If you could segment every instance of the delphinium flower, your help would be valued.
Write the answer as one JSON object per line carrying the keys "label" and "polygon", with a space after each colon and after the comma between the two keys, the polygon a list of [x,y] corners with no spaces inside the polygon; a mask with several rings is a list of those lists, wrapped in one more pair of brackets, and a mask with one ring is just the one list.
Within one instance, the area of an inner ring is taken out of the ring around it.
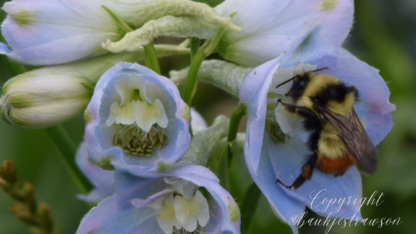
{"label": "delphinium flower", "polygon": [[[84,201],[92,203],[93,202],[99,202],[103,199],[112,195],[113,194],[114,180],[114,171],[110,170],[105,170],[98,166],[95,162],[90,159],[88,152],[88,145],[84,140],[79,147],[75,158],[77,165],[82,172],[88,179],[95,188],[86,195],[78,195],[78,198]],[[207,125],[205,121],[199,113],[195,110],[191,109],[192,124],[193,133],[196,134],[207,129]]]}
{"label": "delphinium flower", "polygon": [[323,72],[339,79],[347,86],[356,86],[360,97],[354,108],[372,142],[376,145],[386,136],[392,126],[390,114],[396,107],[388,102],[390,93],[386,84],[375,69],[356,58],[344,49],[335,46],[322,35],[319,25],[311,24],[305,30],[302,37],[298,38],[286,53],[252,70],[245,79],[240,92],[240,99],[247,104],[248,116],[248,123],[245,150],[246,163],[254,180],[262,191],[277,214],[297,232],[295,226],[297,221],[302,215],[306,206],[318,214],[332,218],[347,218],[360,221],[361,217],[359,209],[359,203],[345,205],[324,203],[324,199],[361,198],[362,194],[360,173],[354,165],[341,176],[336,177],[332,174],[325,174],[315,168],[312,177],[296,190],[286,188],[276,182],[276,178],[287,184],[291,184],[301,172],[301,168],[311,153],[306,143],[310,134],[302,129],[301,118],[292,113],[288,113],[281,105],[277,105],[276,98],[281,98],[290,103],[290,98],[283,95],[289,91],[292,81],[276,89],[276,86],[288,80],[296,74],[322,68],[327,68]]}
{"label": "delphinium flower", "polygon": [[229,60],[245,66],[257,66],[265,62],[275,58],[289,46],[301,32],[304,25],[310,21],[319,19],[322,20],[322,34],[330,40],[335,46],[341,46],[348,35],[353,22],[354,5],[352,0],[267,0],[263,1],[243,0],[226,0],[215,8],[219,15],[225,16],[237,11],[237,14],[233,17],[232,22],[241,27],[242,31],[226,31],[221,40],[219,51],[225,58]]}
{"label": "delphinium flower", "polygon": [[219,180],[210,170],[204,167],[195,165],[178,167],[165,173],[155,173],[153,178],[144,178],[120,171],[116,168],[115,194],[102,201],[83,218],[77,232],[78,234],[95,233],[178,233],[192,233],[196,231],[203,233],[239,233],[240,215],[237,205],[229,193],[219,185]]}
{"label": "delphinium flower", "polygon": [[103,74],[96,86],[90,103],[85,113],[85,118],[87,123],[85,137],[89,147],[90,157],[103,168],[111,169],[110,161],[115,160],[139,166],[141,169],[150,171],[165,170],[181,157],[190,141],[189,127],[190,115],[190,109],[182,100],[176,86],[168,79],[159,75],[150,69],[137,64],[132,64],[120,62]]}

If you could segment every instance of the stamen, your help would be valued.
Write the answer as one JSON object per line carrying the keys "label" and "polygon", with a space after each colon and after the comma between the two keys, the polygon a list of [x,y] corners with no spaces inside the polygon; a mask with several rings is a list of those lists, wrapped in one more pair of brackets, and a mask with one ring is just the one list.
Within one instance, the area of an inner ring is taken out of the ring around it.
{"label": "stamen", "polygon": [[146,156],[147,157],[151,157],[153,153],[153,149],[160,149],[168,143],[168,137],[163,134],[163,129],[156,125],[153,126],[149,132],[145,132],[137,126],[133,126],[125,127],[119,132],[114,135],[113,142],[115,146],[121,147],[126,154]]}
{"label": "stamen", "polygon": [[176,227],[173,227],[173,232],[171,233],[176,234],[199,234],[203,232],[203,227],[202,227],[198,224],[197,223],[197,227],[195,231],[191,232],[186,231],[184,228],[177,229]]}

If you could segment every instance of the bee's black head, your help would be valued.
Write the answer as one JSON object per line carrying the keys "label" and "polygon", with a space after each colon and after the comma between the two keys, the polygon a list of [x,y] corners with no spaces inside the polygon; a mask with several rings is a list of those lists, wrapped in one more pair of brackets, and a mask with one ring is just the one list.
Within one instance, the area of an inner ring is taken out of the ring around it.
{"label": "bee's black head", "polygon": [[304,72],[306,73],[296,75],[293,81],[293,83],[290,91],[285,95],[293,98],[296,100],[297,100],[303,95],[304,91],[310,80],[311,72]]}

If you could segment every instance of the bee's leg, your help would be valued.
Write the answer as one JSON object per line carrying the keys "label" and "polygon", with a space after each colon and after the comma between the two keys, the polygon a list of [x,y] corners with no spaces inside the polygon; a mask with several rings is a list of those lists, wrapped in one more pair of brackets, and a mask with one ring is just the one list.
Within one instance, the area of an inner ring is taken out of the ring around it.
{"label": "bee's leg", "polygon": [[302,172],[290,186],[285,185],[280,179],[277,179],[275,183],[279,183],[281,184],[288,189],[294,187],[295,190],[299,188],[305,181],[310,179],[312,176],[313,170],[315,167],[317,160],[318,157],[316,152],[314,152],[310,157],[306,163],[302,166]]}
{"label": "bee's leg", "polygon": [[307,108],[293,105],[285,103],[283,103],[281,99],[278,99],[277,102],[282,104],[288,112],[295,113],[303,117],[310,118],[317,118],[316,114],[311,110]]}

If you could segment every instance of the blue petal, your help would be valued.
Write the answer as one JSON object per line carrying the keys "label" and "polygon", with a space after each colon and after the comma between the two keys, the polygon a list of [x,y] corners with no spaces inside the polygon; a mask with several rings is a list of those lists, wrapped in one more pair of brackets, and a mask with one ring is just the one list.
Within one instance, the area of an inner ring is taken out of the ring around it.
{"label": "blue petal", "polygon": [[240,92],[240,100],[245,103],[247,107],[248,123],[246,132],[247,132],[246,138],[245,153],[249,154],[250,165],[252,165],[254,169],[257,169],[259,161],[261,148],[261,141],[264,129],[265,123],[267,104],[266,106],[267,94],[273,75],[279,66],[282,55],[277,58],[266,63],[252,70],[244,79]]}
{"label": "blue petal", "polygon": [[[147,171],[157,171],[159,163],[172,164],[178,160],[186,150],[190,142],[189,125],[188,121],[183,114],[184,109],[188,108],[181,98],[177,87],[168,79],[141,65],[120,62],[103,74],[96,86],[93,96],[88,108],[92,120],[86,125],[86,139],[89,145],[92,159],[98,162],[104,158],[110,156],[123,163],[137,165],[139,169]],[[107,127],[106,122],[110,112],[110,108],[112,103],[120,98],[115,90],[114,83],[126,76],[137,74],[144,78],[148,84],[155,88],[149,91],[164,103],[165,110],[169,120],[168,127],[163,131],[169,139],[169,143],[155,152],[153,156],[149,158],[145,157],[126,157],[121,148],[113,145],[113,136],[119,130],[113,127]]]}
{"label": "blue petal", "polygon": [[75,159],[78,166],[82,172],[94,186],[96,188],[87,195],[78,195],[78,198],[88,202],[98,202],[105,198],[113,194],[114,176],[114,171],[110,171],[104,170],[97,165],[93,162],[91,162],[88,156],[87,145],[84,141],[79,148]]}
{"label": "blue petal", "polygon": [[[116,192],[127,190],[135,186],[134,184],[138,177],[134,177],[133,175],[140,176],[146,176],[152,178],[177,177],[191,182],[200,187],[204,187],[214,199],[210,204],[210,212],[216,215],[211,217],[207,227],[209,233],[221,233],[227,231],[231,233],[239,233],[240,227],[240,220],[231,222],[228,207],[231,202],[235,202],[230,194],[223,188],[219,184],[219,180],[214,173],[207,168],[198,165],[180,166],[164,173],[149,172],[145,174],[140,170],[134,170],[133,166],[114,162],[117,171],[128,173],[118,173],[117,176],[122,176],[117,179],[116,188]],[[161,183],[159,179],[155,179],[153,183]],[[152,193],[156,193],[156,191],[152,191]]]}
{"label": "blue petal", "polygon": [[305,208],[304,204],[286,195],[275,183],[276,177],[267,155],[261,153],[263,146],[263,138],[265,123],[267,94],[273,75],[279,66],[280,61],[279,57],[256,68],[248,74],[244,81],[243,85],[240,91],[240,98],[247,106],[248,117],[247,132],[244,151],[247,166],[252,177],[273,208],[284,221],[290,224],[294,233],[297,233],[297,229],[291,219],[296,216],[300,217]]}
{"label": "blue petal", "polygon": [[[139,232],[134,232],[139,226],[145,224],[147,220],[151,219],[155,217],[154,211],[151,207],[146,207],[139,209],[132,205],[129,198],[114,195],[97,204],[98,206],[89,211],[89,212],[82,220],[76,234],[99,233],[105,234],[122,233],[137,233]],[[156,231],[160,230],[159,225],[154,223],[151,230]]]}
{"label": "blue petal", "polygon": [[[275,184],[287,194],[305,204],[316,213],[326,217],[330,214],[332,218],[347,218],[351,219],[355,214],[355,218],[361,219],[359,208],[360,206],[359,201],[362,196],[362,187],[360,174],[355,166],[347,171],[343,176],[335,177],[330,174],[325,174],[316,169],[313,172],[312,178],[304,183],[301,187],[296,190],[292,189],[288,189],[279,184]],[[264,140],[264,145],[262,154],[269,158],[274,172],[274,178],[278,178],[285,184],[292,184],[295,179],[301,174],[301,169],[306,159],[311,153],[306,144],[296,138],[289,140],[284,144],[274,144],[266,132]],[[352,204],[355,198],[357,202]],[[341,204],[344,200],[346,204]],[[346,203],[352,201],[347,205]]]}
{"label": "blue petal", "polygon": [[146,206],[138,208],[133,203],[133,201],[140,199],[144,200],[156,193],[165,189],[166,186],[162,179],[142,179],[126,174],[120,173],[116,173],[116,193],[99,203],[98,206],[90,210],[86,216],[82,220],[77,232],[77,234],[96,233],[110,234],[115,233],[137,233],[138,227],[145,228],[154,232],[158,232],[160,230],[159,225],[149,221],[155,217],[154,210],[151,208]]}

